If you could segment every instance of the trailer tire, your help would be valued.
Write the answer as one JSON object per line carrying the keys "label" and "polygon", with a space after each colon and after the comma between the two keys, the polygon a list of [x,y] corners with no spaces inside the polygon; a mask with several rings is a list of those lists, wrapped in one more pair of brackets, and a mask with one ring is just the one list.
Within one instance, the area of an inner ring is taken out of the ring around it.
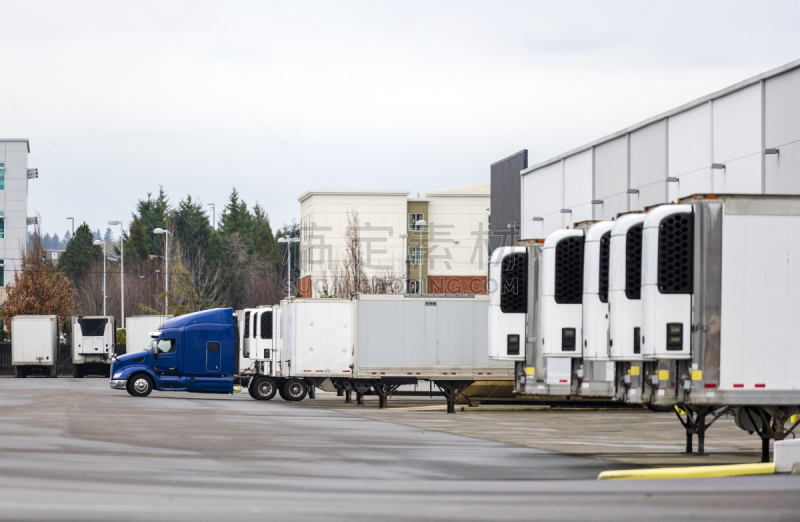
{"label": "trailer tire", "polygon": [[659,413],[669,413],[674,411],[674,406],[655,405],[651,404],[645,404],[646,407],[651,411]]}
{"label": "trailer tire", "polygon": [[269,400],[273,398],[277,391],[277,387],[273,379],[269,377],[254,378],[249,387],[250,395],[257,400]]}
{"label": "trailer tire", "polygon": [[78,365],[74,365],[73,372],[73,377],[76,378],[82,378],[84,377],[82,369],[82,366]]}
{"label": "trailer tire", "polygon": [[144,373],[140,373],[129,377],[126,389],[131,396],[138,397],[145,397],[149,395],[153,389],[153,379],[148,375]]}
{"label": "trailer tire", "polygon": [[293,402],[297,402],[301,401],[306,397],[308,390],[306,383],[301,380],[295,379],[288,379],[283,386],[283,396],[286,401]]}

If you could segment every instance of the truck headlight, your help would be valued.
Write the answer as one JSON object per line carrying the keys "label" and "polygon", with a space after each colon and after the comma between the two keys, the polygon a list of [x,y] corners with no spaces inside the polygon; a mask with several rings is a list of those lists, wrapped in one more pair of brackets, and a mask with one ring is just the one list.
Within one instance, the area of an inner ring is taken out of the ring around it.
{"label": "truck headlight", "polygon": [[116,372],[113,376],[114,379],[118,379],[122,376],[123,372],[119,371],[121,372]]}

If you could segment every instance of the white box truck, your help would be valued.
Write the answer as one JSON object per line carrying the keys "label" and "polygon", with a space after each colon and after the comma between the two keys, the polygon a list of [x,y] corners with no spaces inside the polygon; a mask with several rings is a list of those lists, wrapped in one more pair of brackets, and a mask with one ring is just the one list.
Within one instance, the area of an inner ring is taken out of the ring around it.
{"label": "white box truck", "polygon": [[165,322],[173,317],[172,315],[145,315],[143,316],[132,316],[126,318],[126,344],[125,349],[126,353],[135,353],[150,349],[150,345],[152,340],[150,333],[156,330]]}
{"label": "white box truck", "polygon": [[11,327],[12,361],[16,377],[26,377],[30,375],[41,375],[52,378],[56,378],[59,341],[59,318],[55,315],[20,315],[12,318]]}
{"label": "white box truck", "polygon": [[114,316],[72,316],[71,320],[73,377],[80,378],[90,375],[110,377],[110,363],[115,352],[116,340],[116,322]]}

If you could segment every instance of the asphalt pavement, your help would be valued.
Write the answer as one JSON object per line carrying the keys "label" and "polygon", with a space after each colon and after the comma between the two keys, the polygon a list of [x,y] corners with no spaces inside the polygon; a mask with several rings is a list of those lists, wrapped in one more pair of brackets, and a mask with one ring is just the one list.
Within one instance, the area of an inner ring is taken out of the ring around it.
{"label": "asphalt pavement", "polygon": [[[394,422],[389,417],[368,418],[308,403],[291,404],[278,399],[267,402],[254,401],[246,394],[223,396],[155,392],[148,398],[134,398],[122,391],[110,390],[106,379],[0,379],[0,520],[289,520],[582,520],[670,520],[687,518],[737,520],[796,520],[800,511],[800,476],[784,475],[719,479],[597,482],[599,471],[630,468],[632,464],[591,456],[583,456]],[[529,427],[530,417],[520,417],[520,430]],[[432,419],[443,412],[431,411]]]}

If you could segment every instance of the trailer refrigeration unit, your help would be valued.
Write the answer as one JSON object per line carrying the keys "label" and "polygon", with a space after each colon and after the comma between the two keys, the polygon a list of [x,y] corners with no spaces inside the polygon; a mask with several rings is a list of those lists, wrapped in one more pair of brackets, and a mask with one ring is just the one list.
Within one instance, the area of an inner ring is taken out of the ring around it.
{"label": "trailer refrigeration unit", "polygon": [[769,439],[781,440],[791,434],[798,424],[788,420],[800,410],[800,355],[792,328],[800,318],[800,196],[741,195],[708,195],[687,197],[676,204],[650,209],[644,222],[642,286],[643,317],[641,345],[658,359],[658,369],[644,384],[652,383],[656,404],[677,404],[686,414],[680,418],[687,431],[687,451],[691,451],[692,434],[698,434],[698,450],[702,453],[704,432],[721,414],[732,410],[737,426],[762,437],[762,460],[769,461]]}
{"label": "trailer refrigeration unit", "polygon": [[276,377],[279,372],[280,356],[280,306],[265,306],[237,311],[235,315],[238,325],[239,346],[237,356],[237,364],[236,368],[237,384],[247,385],[247,376],[262,375]]}
{"label": "trailer refrigeration unit", "polygon": [[[515,360],[515,392],[522,395],[566,398],[570,393],[571,360],[567,359],[545,358],[539,343],[542,278],[543,240],[523,241],[516,247],[503,247],[495,250],[492,255],[489,277],[490,306],[489,325],[489,357],[493,360]],[[524,358],[521,364],[517,361],[516,335],[522,335],[520,353]],[[521,285],[524,289],[525,302],[521,304],[518,293]],[[519,261],[525,262],[525,271],[519,272]]]}
{"label": "trailer refrigeration unit", "polygon": [[157,330],[160,325],[174,316],[171,315],[146,315],[142,316],[131,316],[126,318],[126,341],[125,345],[126,353],[134,353],[139,352],[148,347],[152,341],[151,336],[151,332]]}
{"label": "trailer refrigeration unit", "polygon": [[89,374],[110,377],[110,363],[115,352],[116,340],[116,322],[114,316],[72,316],[71,321],[72,343],[72,361],[74,368],[74,378],[81,378]]}
{"label": "trailer refrigeration unit", "polygon": [[53,378],[57,376],[57,365],[59,334],[59,320],[57,315],[20,315],[12,318],[11,325],[12,362],[16,377],[26,377],[30,375],[41,375]]}
{"label": "trailer refrigeration unit", "polygon": [[[357,393],[362,393],[372,386],[379,395],[381,406],[385,405],[387,397],[400,385],[415,384],[422,380],[430,381],[440,389],[447,399],[448,413],[454,413],[454,398],[474,382],[503,382],[510,383],[514,381],[514,362],[506,360],[491,360],[487,351],[488,341],[489,295],[434,295],[422,296],[400,295],[357,295],[353,302],[356,326],[354,344],[352,380],[343,382],[352,385]],[[516,348],[511,346],[512,355]]]}
{"label": "trailer refrigeration unit", "polygon": [[610,234],[608,294],[607,298],[610,312],[609,325],[609,356],[615,362],[616,385],[616,398],[625,402],[639,403],[643,401],[642,371],[647,351],[640,345],[642,315],[641,284],[643,224],[647,215],[639,212],[621,215],[614,222]]}

